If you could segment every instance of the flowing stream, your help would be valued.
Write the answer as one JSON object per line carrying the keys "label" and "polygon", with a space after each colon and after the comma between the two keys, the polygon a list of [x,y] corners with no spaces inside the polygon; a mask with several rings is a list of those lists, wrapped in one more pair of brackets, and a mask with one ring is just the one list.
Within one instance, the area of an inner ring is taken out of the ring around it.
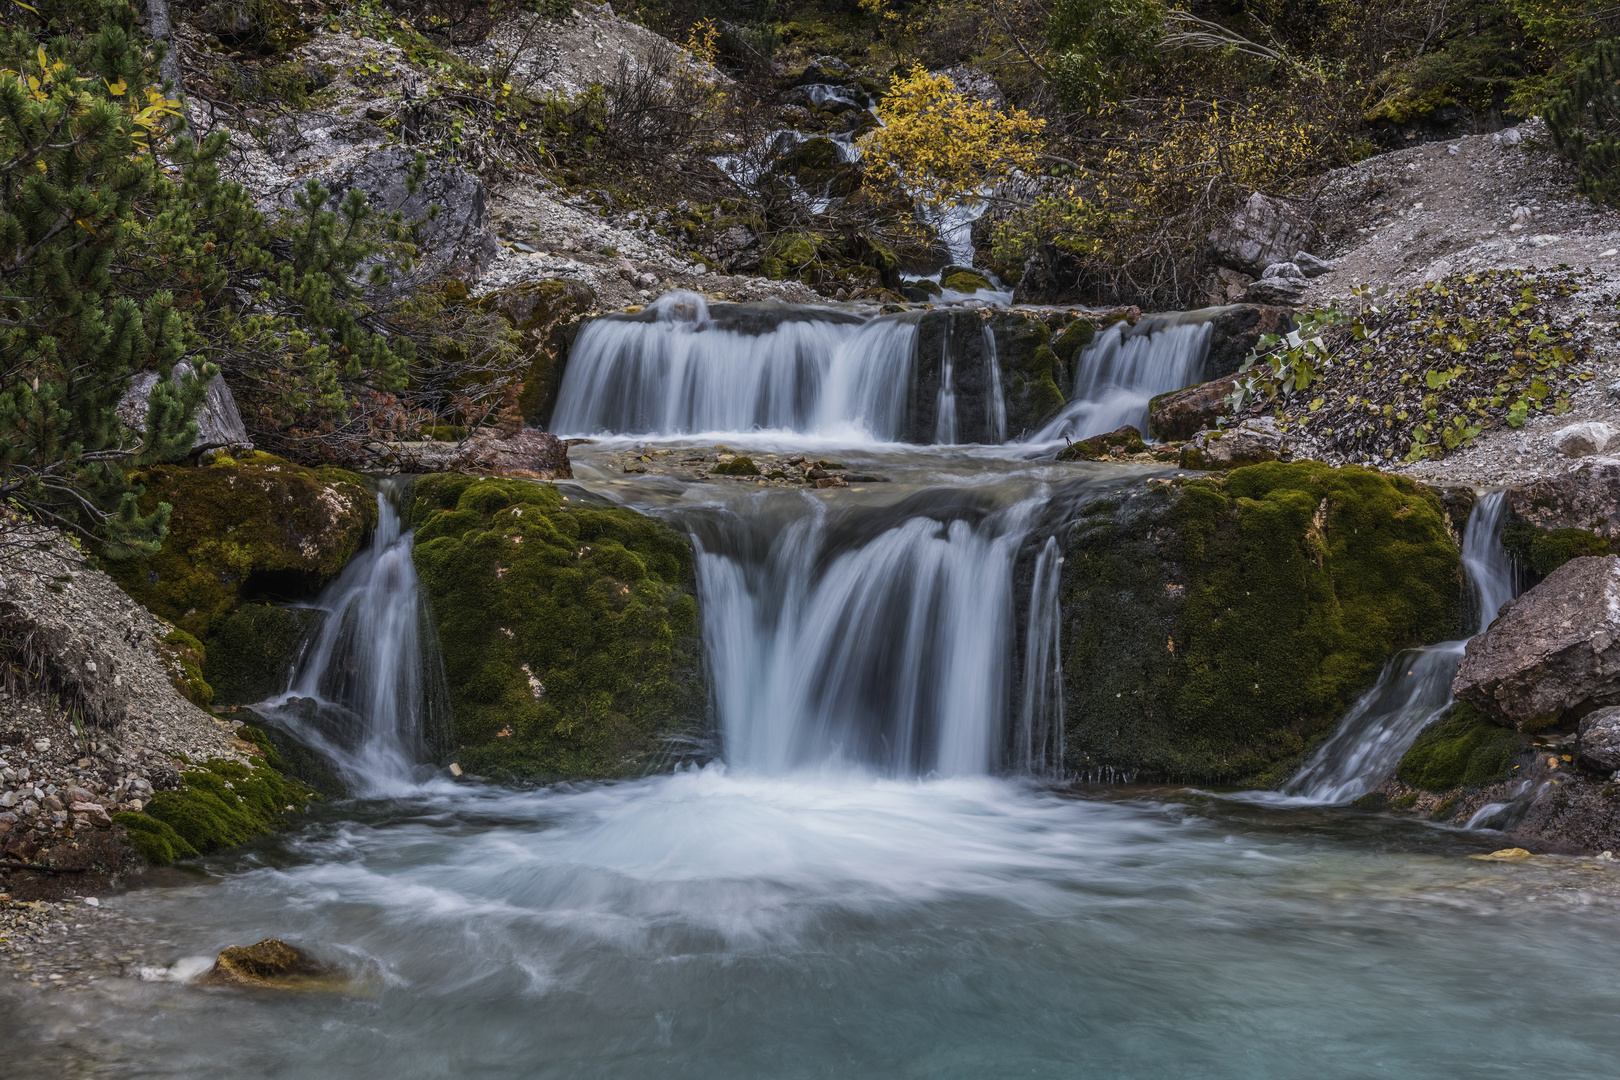
{"label": "flowing stream", "polygon": [[[1283,796],[1311,803],[1345,803],[1367,793],[1390,775],[1420,732],[1455,702],[1450,690],[1466,645],[1466,638],[1400,652],[1387,663],[1376,684],[1352,707],[1336,732],[1284,788]],[[1474,595],[1478,632],[1483,632],[1514,593],[1515,567],[1500,542],[1507,501],[1500,490],[1480,496],[1470,515],[1463,538],[1462,562]]]}
{"label": "flowing stream", "polygon": [[[1203,1077],[1217,1080],[1613,1076],[1620,877],[1564,859],[1513,865],[1465,860],[1486,845],[1462,832],[1325,807],[1369,786],[1443,700],[1457,642],[1400,656],[1278,805],[1261,806],[1180,789],[1054,787],[1063,754],[1062,551],[1046,509],[1143,481],[1152,468],[1031,461],[1022,447],[899,447],[874,441],[884,399],[836,356],[852,342],[903,333],[904,321],[707,327],[678,300],[645,321],[601,320],[600,369],[570,366],[600,383],[571,406],[607,425],[646,423],[673,442],[684,428],[742,421],[786,429],[820,415],[865,425],[837,456],[890,481],[821,494],[626,476],[607,457],[627,439],[574,447],[579,493],[660,514],[690,532],[695,550],[722,758],[709,765],[631,781],[518,789],[458,784],[417,773],[434,724],[435,667],[405,533],[385,490],[377,538],[318,602],[327,615],[279,707],[322,744],[362,797],[321,806],[303,827],[191,865],[103,903],[103,911],[143,921],[171,966],[59,996],[11,1021],[7,1064],[19,1075],[50,1075],[69,1050],[84,1075],[272,1078],[936,1078]],[[331,993],[241,994],[183,983],[224,946],[268,937],[297,942],[355,975]],[[1498,542],[1501,498],[1485,496],[1467,526],[1465,556],[1484,625],[1513,588]],[[1127,383],[1129,339],[1099,342],[1094,385]],[[678,407],[631,377],[635,353],[693,393]],[[791,449],[802,436],[758,430],[738,450]],[[701,368],[728,363],[745,383],[702,382]],[[819,376],[776,397],[789,372]]]}

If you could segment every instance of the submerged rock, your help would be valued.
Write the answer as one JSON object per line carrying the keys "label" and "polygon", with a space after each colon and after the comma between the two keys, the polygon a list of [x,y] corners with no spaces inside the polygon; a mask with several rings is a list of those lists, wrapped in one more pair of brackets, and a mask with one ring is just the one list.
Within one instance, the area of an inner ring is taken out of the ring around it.
{"label": "submerged rock", "polygon": [[230,946],[220,953],[213,968],[197,980],[202,985],[288,990],[328,990],[338,988],[347,981],[347,976],[339,969],[316,960],[305,951],[278,939],[263,939],[252,946]]}
{"label": "submerged rock", "polygon": [[1532,732],[1551,725],[1569,710],[1592,705],[1620,705],[1620,556],[1575,558],[1552,572],[1543,582],[1505,605],[1487,632],[1470,639],[1453,685],[1453,693],[1501,724]]}
{"label": "submerged rock", "polygon": [[1069,542],[1062,572],[1062,639],[1069,771],[1076,774],[1227,783],[1280,781],[1315,737],[1325,734],[1396,649],[1456,636],[1462,591],[1458,552],[1436,495],[1416,483],[1368,470],[1302,462],[1238,468],[1226,476],[1166,484],[1157,480],[1085,504],[1065,526]]}

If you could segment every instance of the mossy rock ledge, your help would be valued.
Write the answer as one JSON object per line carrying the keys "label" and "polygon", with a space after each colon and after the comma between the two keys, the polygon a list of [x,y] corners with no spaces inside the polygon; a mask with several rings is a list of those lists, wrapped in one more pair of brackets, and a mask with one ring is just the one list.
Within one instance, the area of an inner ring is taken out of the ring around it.
{"label": "mossy rock ledge", "polygon": [[509,780],[609,778],[641,774],[658,765],[668,737],[702,732],[706,711],[692,553],[689,543],[671,527],[635,511],[568,502],[550,485],[444,474],[418,478],[413,487],[408,519],[417,527],[414,556],[438,635],[452,708],[451,753],[464,771]]}
{"label": "mossy rock ledge", "polygon": [[1458,554],[1437,495],[1419,484],[1366,469],[1299,462],[1262,464],[1234,470],[1225,477],[1140,485],[1082,504],[1069,523],[1062,586],[1067,768],[1080,775],[1127,775],[1137,779],[1256,786],[1280,784],[1312,745],[1326,736],[1395,650],[1456,636],[1463,588]]}
{"label": "mossy rock ledge", "polygon": [[208,467],[157,466],[140,471],[132,479],[146,489],[138,502],[145,513],[163,501],[173,506],[169,534],[159,554],[109,563],[108,572],[125,591],[147,608],[213,648],[212,638],[244,600],[281,599],[310,595],[335,576],[367,540],[377,521],[376,499],[359,475],[335,468],[305,468],[260,452],[237,459],[219,458]]}

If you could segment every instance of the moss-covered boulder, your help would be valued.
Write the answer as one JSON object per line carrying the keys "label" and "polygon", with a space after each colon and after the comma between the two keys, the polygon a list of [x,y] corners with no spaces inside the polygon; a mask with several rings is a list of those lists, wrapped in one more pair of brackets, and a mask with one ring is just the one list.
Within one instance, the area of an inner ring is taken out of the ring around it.
{"label": "moss-covered boulder", "polygon": [[[994,313],[987,323],[995,342],[1001,376],[1008,438],[1013,439],[1034,432],[1058,414],[1066,403],[1065,387],[1071,386],[1071,368],[1054,352],[1052,332],[1045,321],[1032,313],[1014,310]],[[1077,341],[1081,335],[1077,333],[1072,340]]]}
{"label": "moss-covered boulder", "polygon": [[1403,757],[1397,769],[1396,778],[1410,787],[1432,792],[1450,792],[1456,789],[1475,789],[1500,782],[1508,778],[1519,758],[1531,745],[1530,736],[1498,726],[1469,704],[1458,703],[1440,720],[1424,730]]}
{"label": "moss-covered boulder", "polygon": [[1072,443],[1057,455],[1057,461],[1090,461],[1146,452],[1148,448],[1137,428],[1131,425],[1124,425],[1114,431]]}
{"label": "moss-covered boulder", "polygon": [[201,673],[211,687],[215,703],[224,706],[258,703],[285,691],[304,643],[321,623],[322,612],[307,608],[286,608],[264,604],[245,604],[223,621],[209,642]]}
{"label": "moss-covered boulder", "polygon": [[1512,519],[1503,528],[1502,545],[1521,567],[1527,568],[1537,579],[1545,577],[1572,559],[1616,553],[1616,546],[1595,531],[1580,528],[1542,529],[1522,519]]}
{"label": "moss-covered boulder", "polygon": [[1398,648],[1442,640],[1457,634],[1462,586],[1458,552],[1435,494],[1409,481],[1368,470],[1302,463],[1247,466],[1218,479],[1149,484],[1086,503],[1070,523],[1062,595],[1068,767],[1083,774],[1106,770],[1148,778],[1236,784],[1262,784],[1282,780],[1305,749],[1332,729],[1345,708],[1374,679],[1386,658]]}
{"label": "moss-covered boulder", "polygon": [[941,284],[944,289],[964,294],[972,294],[982,290],[988,290],[993,287],[991,282],[983,273],[970,268],[958,266],[947,266],[941,273]]}
{"label": "moss-covered boulder", "polygon": [[359,475],[334,468],[310,469],[264,454],[252,454],[238,461],[222,457],[209,467],[158,466],[139,471],[133,479],[145,489],[139,503],[144,512],[165,501],[173,507],[168,538],[157,555],[109,563],[107,572],[132,596],[150,610],[206,643],[244,599],[307,596],[337,574],[367,539],[377,520],[376,500]]}
{"label": "moss-covered boulder", "polygon": [[453,710],[452,752],[465,770],[492,776],[540,779],[613,777],[641,773],[655,761],[663,736],[701,729],[706,708],[691,549],[685,538],[667,525],[630,510],[568,503],[554,487],[534,483],[438,474],[417,479],[409,512],[417,530],[414,558],[436,623]]}

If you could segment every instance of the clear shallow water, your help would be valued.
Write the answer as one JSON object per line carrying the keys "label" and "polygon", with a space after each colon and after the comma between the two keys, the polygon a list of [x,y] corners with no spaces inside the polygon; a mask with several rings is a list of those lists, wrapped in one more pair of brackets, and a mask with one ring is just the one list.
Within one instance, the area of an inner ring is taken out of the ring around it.
{"label": "clear shallow water", "polygon": [[1568,862],[1492,865],[1461,857],[1494,846],[1488,838],[1329,810],[1276,811],[1177,793],[1110,801],[1077,799],[1003,780],[894,781],[847,774],[757,778],[713,768],[629,783],[527,792],[435,788],[414,800],[333,807],[302,831],[208,863],[190,884],[148,890],[109,901],[157,920],[179,957],[277,935],[363,973],[354,994],[279,997],[164,984],[123,984],[51,1022],[93,1030],[107,1076],[388,1077],[1449,1077],[1613,1076],[1620,948],[1608,872]]}

